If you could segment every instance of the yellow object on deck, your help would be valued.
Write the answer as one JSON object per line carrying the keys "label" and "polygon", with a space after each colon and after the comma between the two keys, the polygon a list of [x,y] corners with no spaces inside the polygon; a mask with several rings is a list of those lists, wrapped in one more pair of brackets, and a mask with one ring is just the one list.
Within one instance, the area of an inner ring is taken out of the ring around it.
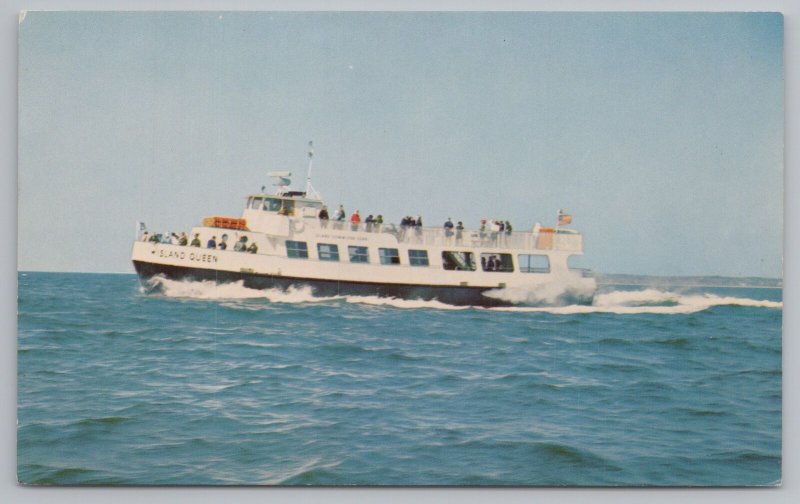
{"label": "yellow object on deck", "polygon": [[227,217],[214,216],[212,217],[207,217],[203,219],[203,226],[241,230],[247,230],[246,219]]}

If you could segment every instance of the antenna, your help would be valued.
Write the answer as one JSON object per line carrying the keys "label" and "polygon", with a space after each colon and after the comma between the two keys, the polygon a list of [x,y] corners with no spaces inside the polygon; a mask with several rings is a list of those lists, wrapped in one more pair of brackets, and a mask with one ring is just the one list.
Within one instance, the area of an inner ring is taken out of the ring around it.
{"label": "antenna", "polygon": [[268,172],[267,175],[275,179],[274,185],[279,187],[277,193],[278,195],[282,194],[291,183],[291,172],[285,171],[279,172]]}
{"label": "antenna", "polygon": [[316,191],[313,187],[311,181],[311,177],[313,158],[314,153],[313,150],[313,141],[308,141],[308,168],[307,173],[306,198],[321,199],[320,195]]}

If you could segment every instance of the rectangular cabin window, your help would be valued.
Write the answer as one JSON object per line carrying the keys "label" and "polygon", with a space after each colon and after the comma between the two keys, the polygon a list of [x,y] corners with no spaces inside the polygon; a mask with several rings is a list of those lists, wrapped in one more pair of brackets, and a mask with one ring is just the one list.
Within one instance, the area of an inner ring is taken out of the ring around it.
{"label": "rectangular cabin window", "polygon": [[442,262],[444,270],[474,271],[476,267],[474,259],[474,255],[472,252],[456,251],[442,251]]}
{"label": "rectangular cabin window", "polygon": [[518,257],[520,271],[526,273],[550,273],[550,268],[549,257],[546,255],[519,254]]}
{"label": "rectangular cabin window", "polygon": [[398,249],[394,248],[379,248],[379,256],[381,264],[390,265],[399,265],[400,263],[399,253]]}
{"label": "rectangular cabin window", "polygon": [[481,253],[481,266],[483,271],[492,272],[514,272],[512,255],[505,253]]}
{"label": "rectangular cabin window", "polygon": [[335,244],[328,244],[320,243],[317,245],[318,251],[318,256],[320,260],[325,261],[340,261],[339,257],[338,246]]}
{"label": "rectangular cabin window", "polygon": [[295,241],[287,240],[286,242],[287,256],[291,258],[299,258],[308,259],[308,253],[307,242]]}
{"label": "rectangular cabin window", "polygon": [[369,261],[368,251],[367,247],[359,246],[348,246],[349,259],[351,263],[368,263]]}
{"label": "rectangular cabin window", "polygon": [[263,205],[263,210],[276,212],[280,210],[281,204],[281,200],[277,198],[265,198]]}
{"label": "rectangular cabin window", "polygon": [[294,209],[295,207],[295,202],[291,200],[284,200],[282,201],[283,209],[282,211],[279,207],[279,213],[285,215],[294,215],[295,213]]}
{"label": "rectangular cabin window", "polygon": [[262,198],[260,197],[253,197],[249,206],[250,208],[255,209],[257,210],[261,208],[262,202]]}
{"label": "rectangular cabin window", "polygon": [[426,250],[408,250],[409,258],[409,264],[412,266],[422,266],[426,267],[430,265],[429,264],[428,254]]}

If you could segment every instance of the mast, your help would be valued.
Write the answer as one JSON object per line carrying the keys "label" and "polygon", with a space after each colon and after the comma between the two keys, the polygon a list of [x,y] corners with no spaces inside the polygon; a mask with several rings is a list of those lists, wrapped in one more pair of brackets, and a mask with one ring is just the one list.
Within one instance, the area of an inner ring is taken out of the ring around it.
{"label": "mast", "polygon": [[321,199],[320,195],[316,191],[313,187],[311,181],[311,177],[313,158],[313,141],[308,141],[308,163],[307,176],[306,191],[306,198]]}

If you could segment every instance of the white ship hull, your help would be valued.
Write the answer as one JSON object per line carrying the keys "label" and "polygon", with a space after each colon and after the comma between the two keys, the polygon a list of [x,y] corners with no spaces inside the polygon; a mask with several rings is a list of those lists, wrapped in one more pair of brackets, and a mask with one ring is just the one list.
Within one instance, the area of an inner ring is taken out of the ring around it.
{"label": "white ship hull", "polygon": [[[475,230],[449,231],[439,228],[399,228],[319,220],[316,207],[302,208],[300,199],[294,217],[254,208],[266,195],[250,196],[244,215],[248,230],[237,230],[203,226],[192,229],[190,237],[198,236],[203,248],[139,241],[134,244],[132,258],[136,271],[144,281],[159,274],[171,279],[212,280],[222,283],[242,280],[245,286],[259,289],[309,285],[318,296],[343,295],[371,295],[430,300],[459,305],[495,306],[513,304],[521,299],[526,303],[539,304],[591,303],[595,282],[568,269],[567,257],[582,254],[582,236],[574,231],[544,230],[537,232],[492,233]],[[257,253],[237,252],[231,248],[243,236],[258,247]],[[229,248],[225,250],[204,248],[210,237],[220,238],[227,233]],[[538,300],[536,290],[547,290],[550,294]],[[561,286],[563,291],[555,293],[546,286]],[[520,297],[519,292],[533,294]]]}

